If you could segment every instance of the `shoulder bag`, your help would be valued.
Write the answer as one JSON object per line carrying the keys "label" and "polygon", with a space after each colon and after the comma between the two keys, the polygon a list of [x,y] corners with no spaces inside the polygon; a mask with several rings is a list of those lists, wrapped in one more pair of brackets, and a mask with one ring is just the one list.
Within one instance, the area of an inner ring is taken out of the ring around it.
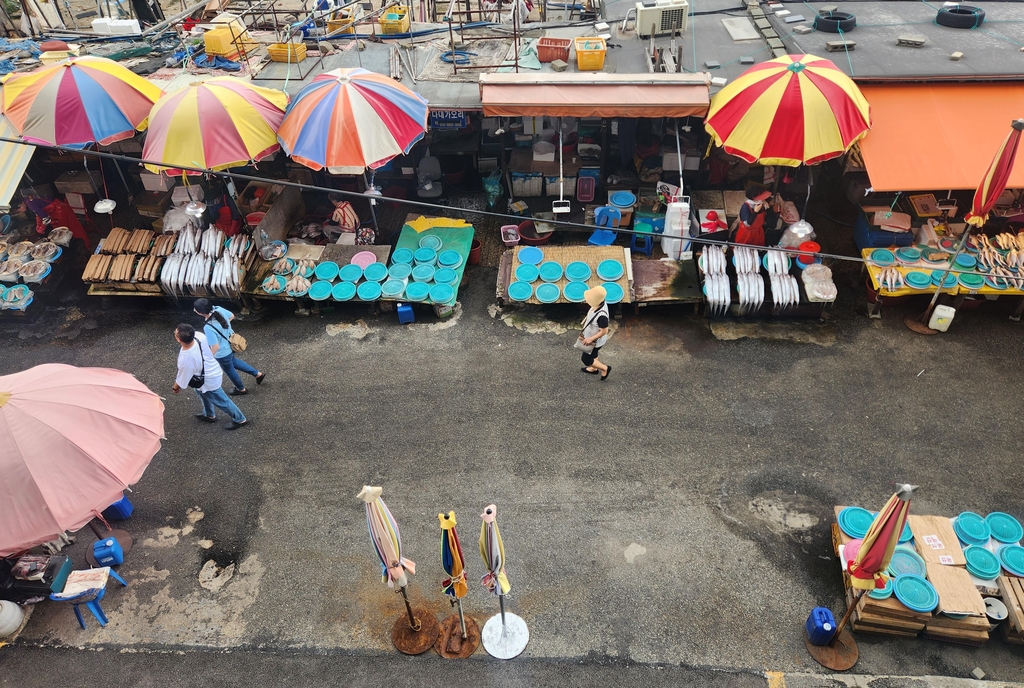
{"label": "shoulder bag", "polygon": [[195,340],[199,347],[201,366],[201,373],[197,375],[195,374],[189,379],[188,387],[198,389],[205,385],[205,359],[203,354],[201,342],[197,339]]}
{"label": "shoulder bag", "polygon": [[232,332],[231,336],[227,336],[213,321],[213,317],[207,322],[228,341],[233,352],[242,352],[246,350],[247,346],[247,342],[245,338],[236,332]]}
{"label": "shoulder bag", "polygon": [[594,346],[593,344],[583,344],[583,336],[586,329],[596,318],[602,312],[599,309],[585,324],[580,334],[574,343],[573,347],[586,353],[592,353]]}

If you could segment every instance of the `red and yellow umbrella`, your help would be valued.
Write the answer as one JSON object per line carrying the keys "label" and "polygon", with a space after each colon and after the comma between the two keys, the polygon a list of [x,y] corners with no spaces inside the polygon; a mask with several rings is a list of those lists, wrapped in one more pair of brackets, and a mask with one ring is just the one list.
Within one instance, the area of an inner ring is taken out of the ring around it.
{"label": "red and yellow umbrella", "polygon": [[288,97],[282,91],[254,86],[234,77],[219,77],[195,83],[166,95],[155,104],[150,115],[149,130],[143,151],[143,160],[166,165],[145,164],[153,173],[166,172],[179,175],[181,167],[223,170],[263,159],[280,149],[276,133],[283,120]]}
{"label": "red and yellow umbrella", "polygon": [[1006,187],[1011,172],[1013,168],[1021,135],[1024,130],[1024,119],[1019,119],[1012,122],[1011,130],[996,154],[974,196],[971,210],[965,217],[965,221],[975,227],[983,227],[987,221],[989,213]]}
{"label": "red and yellow umbrella", "polygon": [[915,487],[910,485],[902,485],[900,490],[892,495],[873,521],[854,560],[849,563],[850,581],[853,588],[864,590],[883,589],[887,583],[885,573],[904,527],[909,511],[910,501]]}
{"label": "red and yellow umbrella", "polygon": [[853,81],[828,60],[811,55],[787,55],[751,67],[713,97],[705,125],[715,142],[729,153],[747,161],[770,165],[796,166],[821,162],[841,155],[866,134],[871,125],[869,104]]}

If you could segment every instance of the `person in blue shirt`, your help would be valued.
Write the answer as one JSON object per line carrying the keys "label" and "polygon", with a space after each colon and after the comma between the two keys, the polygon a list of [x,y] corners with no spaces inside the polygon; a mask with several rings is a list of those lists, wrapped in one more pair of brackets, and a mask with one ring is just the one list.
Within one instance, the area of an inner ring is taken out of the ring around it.
{"label": "person in blue shirt", "polygon": [[225,373],[234,385],[234,389],[228,393],[232,396],[247,394],[248,391],[239,375],[239,371],[249,374],[255,378],[257,385],[261,385],[267,375],[263,372],[259,371],[235,355],[231,347],[229,339],[233,333],[231,322],[234,318],[234,314],[227,310],[218,306],[212,306],[208,299],[202,298],[196,301],[194,305],[195,312],[205,319],[204,332],[209,342],[210,349]]}

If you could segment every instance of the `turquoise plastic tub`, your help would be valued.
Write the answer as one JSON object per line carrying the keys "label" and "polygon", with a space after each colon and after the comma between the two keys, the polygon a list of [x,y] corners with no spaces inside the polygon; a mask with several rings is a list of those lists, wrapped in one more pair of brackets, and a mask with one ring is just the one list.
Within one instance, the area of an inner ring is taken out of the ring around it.
{"label": "turquoise plastic tub", "polygon": [[339,276],[342,281],[353,283],[359,281],[363,276],[363,271],[360,266],[353,264],[349,264],[340,268],[339,272]]}
{"label": "turquoise plastic tub", "polygon": [[388,271],[389,277],[393,279],[406,280],[411,276],[412,268],[407,264],[393,264]]}
{"label": "turquoise plastic tub", "polygon": [[333,299],[337,301],[347,301],[352,299],[356,293],[356,287],[354,283],[345,281],[335,284],[331,293]]}
{"label": "turquoise plastic tub", "polygon": [[456,272],[448,268],[442,268],[437,270],[436,270],[433,276],[434,282],[438,284],[446,284],[454,287],[458,281],[458,276]]}
{"label": "turquoise plastic tub", "polygon": [[388,277],[388,270],[384,263],[376,262],[366,266],[363,271],[363,274],[366,280],[373,282],[380,282]]}
{"label": "turquoise plastic tub", "polygon": [[331,282],[322,280],[313,283],[308,290],[308,294],[310,298],[316,301],[322,301],[327,299],[331,296],[332,290]]}
{"label": "turquoise plastic tub", "polygon": [[421,264],[412,269],[412,277],[415,282],[431,282],[434,278],[435,270],[433,266],[428,264]]}
{"label": "turquoise plastic tub", "polygon": [[421,282],[412,282],[407,285],[405,291],[405,296],[408,300],[416,302],[425,301],[429,293],[430,288],[428,284]]}

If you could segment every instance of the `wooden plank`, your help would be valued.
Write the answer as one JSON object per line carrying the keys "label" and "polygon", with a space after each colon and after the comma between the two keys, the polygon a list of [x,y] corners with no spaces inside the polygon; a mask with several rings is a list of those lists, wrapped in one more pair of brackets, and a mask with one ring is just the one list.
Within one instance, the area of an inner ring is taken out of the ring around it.
{"label": "wooden plank", "polygon": [[967,614],[973,617],[985,617],[985,604],[980,594],[975,587],[969,573],[963,568],[932,563],[926,563],[927,577],[935,588],[939,596],[939,611],[961,614]]}
{"label": "wooden plank", "polygon": [[966,560],[949,518],[940,516],[922,515],[910,515],[908,519],[914,538],[914,542],[917,552],[927,563],[943,564],[939,557],[946,556],[952,557],[952,566],[966,566]]}
{"label": "wooden plank", "polygon": [[1024,645],[1024,635],[1014,632],[1008,623],[1003,623],[999,625],[1000,632],[1004,641],[1011,644]]}
{"label": "wooden plank", "polygon": [[[844,532],[839,527],[840,540],[840,544],[845,545],[849,543],[853,539]],[[840,512],[848,506],[834,506],[834,513],[837,520]],[[837,555],[838,557],[838,550]]]}
{"label": "wooden plank", "polygon": [[990,624],[987,617],[968,617],[964,619],[955,619],[941,614],[934,617],[927,624],[927,628],[940,628],[950,630],[974,631],[983,630],[987,632]]}
{"label": "wooden plank", "polygon": [[904,637],[917,637],[918,633],[910,631],[906,631],[894,630],[889,628],[885,628],[859,622],[852,623],[853,630],[860,633],[868,633],[891,636]]}
{"label": "wooden plank", "polygon": [[927,627],[927,624],[915,621],[896,619],[872,614],[865,612],[857,612],[856,617],[862,622],[881,627],[891,628],[899,630],[908,630],[919,631]]}
{"label": "wooden plank", "polygon": [[1000,588],[1002,600],[1008,611],[1008,620],[1018,633],[1024,633],[1024,611],[1019,598],[1011,585],[1011,579],[1004,575],[997,578]]}
{"label": "wooden plank", "polygon": [[886,616],[901,619],[905,619],[925,623],[932,618],[932,614],[919,613],[911,610],[906,607],[893,596],[884,600],[876,600],[865,595],[858,604],[858,611],[862,611],[881,616]]}

